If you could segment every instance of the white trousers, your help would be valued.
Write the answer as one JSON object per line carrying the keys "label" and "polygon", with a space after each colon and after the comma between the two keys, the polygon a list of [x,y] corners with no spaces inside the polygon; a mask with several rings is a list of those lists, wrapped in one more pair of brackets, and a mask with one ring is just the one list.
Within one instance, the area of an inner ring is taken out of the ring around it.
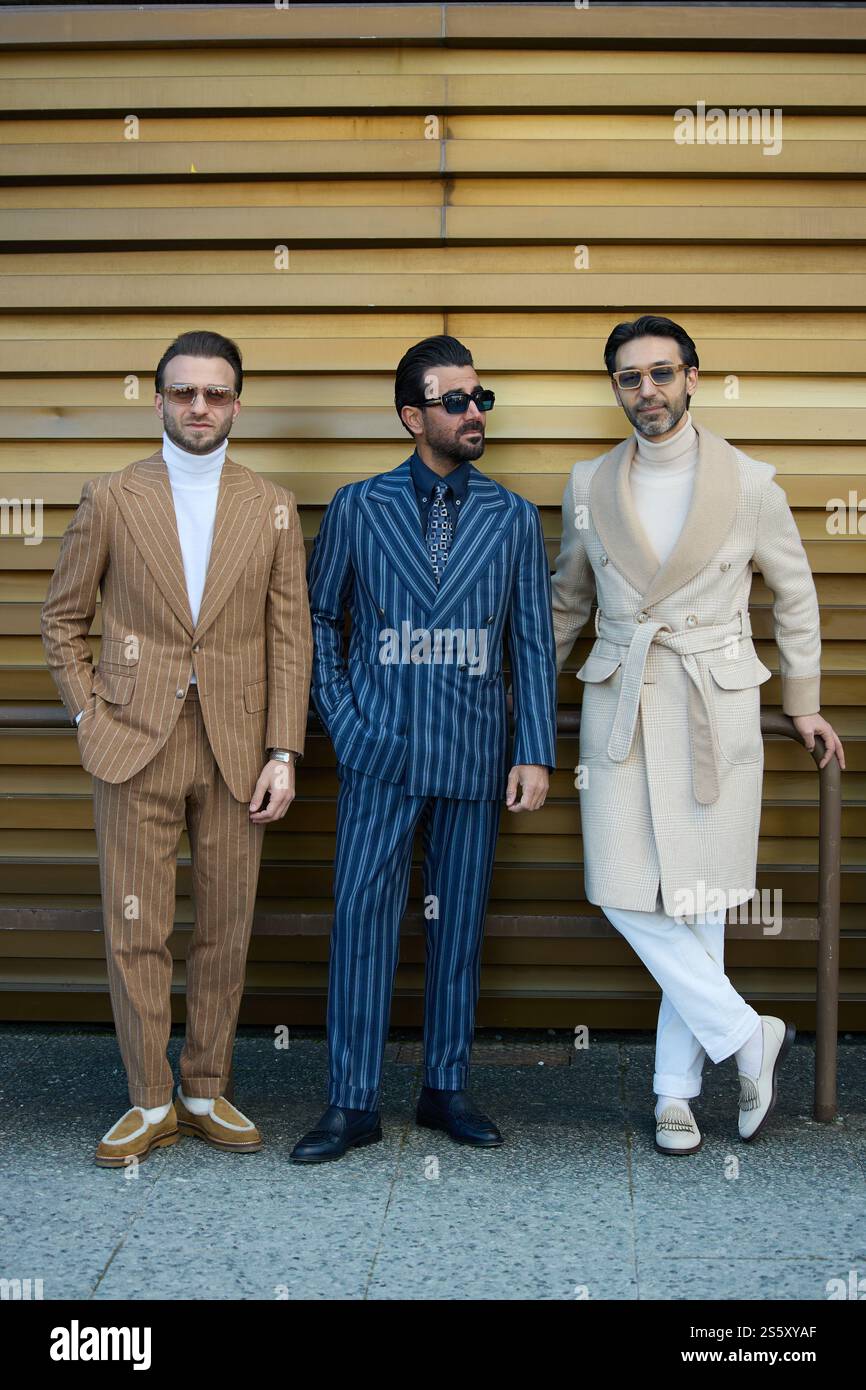
{"label": "white trousers", "polygon": [[657,1029],[653,1090],[656,1094],[689,1100],[700,1095],[703,1065],[707,1054],[715,1064],[734,1054],[746,1042],[760,1022],[760,1016],[735,990],[723,969],[726,910],[696,915],[693,923],[680,922],[664,913],[659,898],[654,912],[638,911],[602,906],[605,915],[630,944],[663,990]]}

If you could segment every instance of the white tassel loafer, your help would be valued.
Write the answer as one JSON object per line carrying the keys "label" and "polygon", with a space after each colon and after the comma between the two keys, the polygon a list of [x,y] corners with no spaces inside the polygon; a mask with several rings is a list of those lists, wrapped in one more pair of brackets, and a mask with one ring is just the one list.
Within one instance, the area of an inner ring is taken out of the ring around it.
{"label": "white tassel loafer", "polygon": [[702,1137],[690,1108],[685,1101],[682,1106],[667,1106],[656,1120],[655,1148],[658,1152],[674,1156],[681,1156],[697,1152],[702,1143]]}
{"label": "white tassel loafer", "polygon": [[775,1107],[777,1098],[777,1075],[779,1067],[790,1050],[796,1036],[795,1026],[773,1016],[761,1016],[763,1047],[763,1055],[760,1075],[756,1078],[739,1071],[740,1092],[738,1124],[740,1137],[747,1142],[753,1140],[763,1127]]}

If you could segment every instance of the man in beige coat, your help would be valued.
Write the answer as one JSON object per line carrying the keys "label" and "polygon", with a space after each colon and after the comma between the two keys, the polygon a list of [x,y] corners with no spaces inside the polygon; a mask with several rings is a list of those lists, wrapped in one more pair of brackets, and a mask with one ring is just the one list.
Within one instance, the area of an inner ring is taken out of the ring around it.
{"label": "man in beige coat", "polygon": [[[185,333],[170,346],[157,366],[155,407],[164,427],[162,447],[148,458],[85,482],[79,507],[65,534],[42,612],[42,635],[49,668],[77,730],[82,766],[92,774],[110,994],[132,1107],[104,1136],[94,1156],[99,1165],[121,1167],[189,1132],[226,1151],[249,1152],[262,1147],[259,1131],[226,1097],[265,827],[284,815],[294,796],[294,760],[303,752],[312,654],[303,542],[293,495],[228,458],[226,440],[240,408],[242,365],[237,345],[214,332]],[[191,848],[195,922],[186,960],[187,1021],[176,1106],[166,1048],[171,1026],[170,1000],[177,844],[186,828]],[[101,649],[96,667],[87,641],[101,591]]]}
{"label": "man in beige coat", "polygon": [[734,990],[723,969],[725,911],[754,897],[764,749],[760,727],[760,685],[773,674],[755,654],[748,608],[752,571],[758,568],[774,595],[774,631],[781,662],[783,706],[811,748],[817,733],[844,767],[842,744],[819,712],[820,620],[813,578],[784,491],[773,479],[774,467],[750,458],[691,419],[688,406],[699,379],[696,347],[685,330],[665,317],[646,316],[613,329],[604,354],[615,395],[635,433],[601,457],[574,465],[563,500],[563,539],[552,582],[558,670],[562,667],[596,600],[595,642],[577,677],[583,681],[579,777],[586,892],[632,945],[662,988],[655,1064],[656,1148],[671,1155],[695,1152],[702,1140],[688,1101],[700,1094],[703,1062],[735,1055],[740,1079],[739,1135],[747,1141],[756,1137],[775,1105],[777,1069],[793,1042],[795,1028],[774,1017],[760,1017]]}

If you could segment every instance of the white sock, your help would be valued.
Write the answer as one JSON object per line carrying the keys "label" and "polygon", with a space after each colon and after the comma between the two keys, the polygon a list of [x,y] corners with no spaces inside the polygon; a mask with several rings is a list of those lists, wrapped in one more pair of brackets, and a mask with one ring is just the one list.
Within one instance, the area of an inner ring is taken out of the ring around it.
{"label": "white sock", "polygon": [[656,1118],[659,1119],[665,1109],[671,1106],[679,1107],[687,1111],[691,1110],[690,1109],[689,1101],[685,1099],[658,1095],[655,1111]]}
{"label": "white sock", "polygon": [[190,1113],[201,1115],[209,1114],[211,1106],[213,1102],[211,1098],[192,1098],[185,1096],[180,1085],[178,1087],[178,1095],[184,1105]]}
{"label": "white sock", "polygon": [[159,1122],[167,1116],[171,1103],[171,1101],[163,1105],[151,1108],[138,1107],[141,1111],[147,1124],[151,1125]]}
{"label": "white sock", "polygon": [[738,1071],[752,1077],[758,1077],[761,1070],[763,1058],[763,1031],[762,1022],[759,1021],[753,1033],[742,1047],[735,1053]]}

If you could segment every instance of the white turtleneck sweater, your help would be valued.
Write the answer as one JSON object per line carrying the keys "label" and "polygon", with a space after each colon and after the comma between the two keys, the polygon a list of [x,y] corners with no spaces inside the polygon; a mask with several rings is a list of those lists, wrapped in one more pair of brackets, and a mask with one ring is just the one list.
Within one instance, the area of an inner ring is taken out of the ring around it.
{"label": "white turtleneck sweater", "polygon": [[690,506],[698,455],[698,437],[687,411],[675,434],[663,442],[655,442],[636,431],[637,448],[629,474],[632,495],[641,523],[660,562],[664,563],[677,541]]}
{"label": "white turtleneck sweater", "polygon": [[[204,589],[213,536],[222,467],[227,451],[227,439],[212,452],[202,455],[192,454],[173,443],[164,431],[162,443],[162,454],[168,471],[173,498],[191,615],[194,625],[197,620]],[[192,670],[188,682],[197,683]],[[77,724],[83,715],[81,710],[76,717]]]}

